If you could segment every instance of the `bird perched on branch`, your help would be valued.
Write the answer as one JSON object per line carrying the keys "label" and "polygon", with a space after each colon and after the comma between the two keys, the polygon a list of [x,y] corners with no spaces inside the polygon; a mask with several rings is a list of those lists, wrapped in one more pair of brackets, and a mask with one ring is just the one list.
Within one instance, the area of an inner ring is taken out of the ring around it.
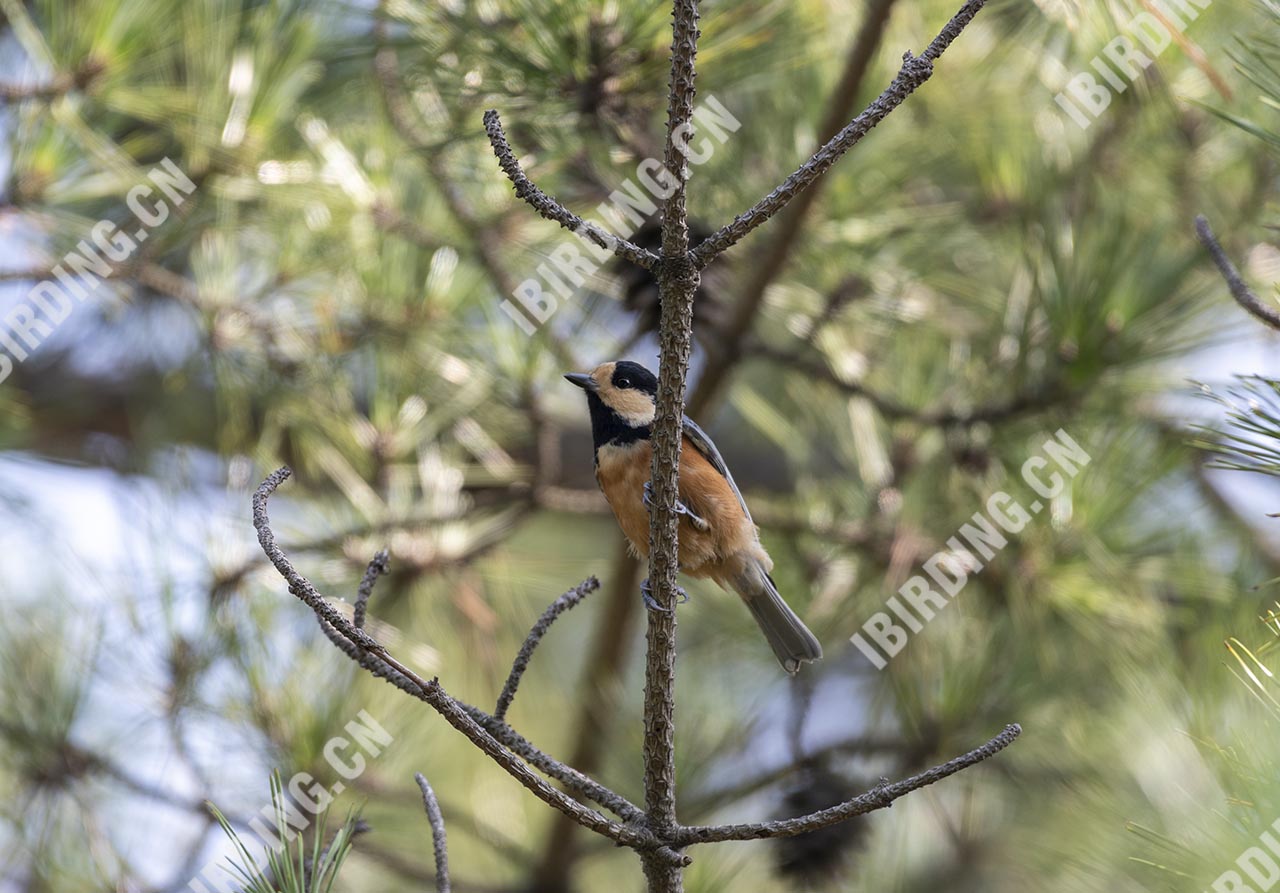
{"label": "bird perched on branch", "polygon": [[[679,517],[679,561],[682,572],[694,578],[708,578],[741,596],[787,673],[796,673],[802,664],[822,658],[822,649],[816,638],[780,596],[770,574],[773,562],[759,541],[758,533],[744,500],[713,441],[687,416],[683,421],[677,509]],[[568,373],[564,378],[586,391],[592,425],[597,480],[633,550],[642,557],[649,557],[649,507],[651,496],[651,427],[655,416],[657,379],[649,370],[631,361],[602,363],[590,373]],[[641,591],[650,609],[660,609],[652,597],[646,580]]]}

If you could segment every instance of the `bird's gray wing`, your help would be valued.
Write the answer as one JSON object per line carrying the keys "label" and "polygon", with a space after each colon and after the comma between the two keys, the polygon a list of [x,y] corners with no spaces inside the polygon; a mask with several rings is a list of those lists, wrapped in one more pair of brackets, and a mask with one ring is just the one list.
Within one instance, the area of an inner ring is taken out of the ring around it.
{"label": "bird's gray wing", "polygon": [[707,433],[686,415],[683,419],[683,433],[700,453],[721,473],[735,494],[749,522],[753,523],[749,510],[739,489],[716,446]]}

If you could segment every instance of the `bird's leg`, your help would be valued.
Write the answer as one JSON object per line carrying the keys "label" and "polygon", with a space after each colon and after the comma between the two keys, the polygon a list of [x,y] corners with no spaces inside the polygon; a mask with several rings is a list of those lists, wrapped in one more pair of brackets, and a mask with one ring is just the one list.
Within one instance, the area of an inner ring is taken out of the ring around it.
{"label": "bird's leg", "polygon": [[[710,531],[710,523],[687,507],[684,503],[677,499],[675,505],[675,511],[677,515],[683,515],[687,517],[694,528],[702,532]],[[643,488],[643,503],[647,509],[651,508],[652,500],[652,481],[646,481]]]}
{"label": "bird's leg", "polygon": [[[653,596],[651,586],[647,576],[642,582],[640,588],[641,593],[644,603],[648,609],[666,613],[670,610],[661,606]],[[682,604],[688,601],[689,597],[686,591],[683,588],[676,586],[676,593],[678,597],[677,604]]]}
{"label": "bird's leg", "polygon": [[664,612],[669,612],[669,609],[663,607],[654,599],[649,579],[646,577],[642,582],[640,586],[640,590],[644,604],[650,610]]}
{"label": "bird's leg", "polygon": [[[709,523],[691,511],[681,502],[677,499],[675,506],[677,515],[685,515],[696,528],[702,531],[707,531],[710,527]],[[661,606],[653,597],[649,579],[645,578],[641,585],[641,592],[644,603],[651,610],[666,612],[670,610]],[[645,481],[643,488],[643,503],[646,509],[650,509],[652,504],[652,481]],[[675,592],[678,597],[677,604],[685,603],[690,600],[687,592],[677,585]]]}

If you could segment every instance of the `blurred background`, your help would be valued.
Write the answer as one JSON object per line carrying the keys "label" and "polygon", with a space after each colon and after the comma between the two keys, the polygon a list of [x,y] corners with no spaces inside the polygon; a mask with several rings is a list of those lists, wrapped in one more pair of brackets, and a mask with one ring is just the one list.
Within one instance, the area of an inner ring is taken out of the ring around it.
{"label": "blurred background", "polygon": [[[335,798],[328,833],[354,812],[365,821],[333,889],[400,892],[430,885],[432,852],[414,771],[431,778],[448,824],[455,890],[641,890],[635,857],[584,834],[535,800],[425,706],[356,670],[262,560],[248,511],[254,487],[281,463],[296,470],[272,504],[277,538],[327,596],[350,603],[366,562],[385,545],[392,566],[370,603],[373,631],[414,669],[487,708],[529,626],[557,595],[594,573],[604,585],[555,626],[537,654],[509,718],[531,741],[639,799],[643,638],[640,576],[594,486],[585,405],[560,374],[626,356],[656,368],[656,290],[639,269],[610,260],[530,335],[499,306],[568,236],[515,199],[485,140],[481,111],[499,108],[512,144],[536,182],[586,216],[661,149],[671,10],[663,2],[219,0],[0,0],[0,318],[10,313],[101,220],[136,227],[126,195],[169,157],[195,189],[0,385],[0,891],[173,891],[235,850],[204,804],[212,800],[236,826],[270,806],[269,774],[307,772]],[[811,204],[766,224],[710,271],[699,296],[690,410],[712,432],[752,505],[781,590],[824,642],[827,658],[791,684],[733,596],[694,582],[681,609],[677,734],[680,818],[690,823],[797,815],[967,751],[1016,720],[1025,734],[1002,756],[871,816],[807,838],[695,848],[689,891],[1206,890],[1280,815],[1279,703],[1268,666],[1280,562],[1280,452],[1280,340],[1236,306],[1192,231],[1203,212],[1265,302],[1275,299],[1280,7],[1272,0],[1213,3],[1084,129],[1054,99],[1150,1],[994,0],[939,64],[935,78],[833,170]],[[689,212],[703,236],[754,202],[875,96],[956,10],[943,0],[706,1],[697,85],[743,123],[692,177]],[[847,640],[998,489],[1025,496],[1017,469],[1060,427],[1093,457],[1074,482],[879,673]],[[394,738],[354,779],[342,779],[324,745],[364,710]]]}

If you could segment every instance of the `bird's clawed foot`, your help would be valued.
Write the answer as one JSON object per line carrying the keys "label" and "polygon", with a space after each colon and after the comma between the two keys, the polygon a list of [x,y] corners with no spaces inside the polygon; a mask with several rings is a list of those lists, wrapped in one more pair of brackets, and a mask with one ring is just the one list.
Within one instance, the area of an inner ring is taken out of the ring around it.
{"label": "bird's clawed foot", "polygon": [[[645,578],[642,582],[640,588],[641,594],[645,605],[650,610],[668,613],[670,609],[661,606],[653,596],[649,579]],[[676,593],[678,597],[677,604],[681,604],[685,603],[690,599],[687,593],[682,587],[676,587]]]}
{"label": "bird's clawed foot", "polygon": [[[684,503],[677,499],[675,506],[676,514],[686,516],[695,529],[706,533],[710,528],[709,522],[689,509]],[[643,503],[648,510],[652,507],[652,481],[645,481],[643,488]]]}

